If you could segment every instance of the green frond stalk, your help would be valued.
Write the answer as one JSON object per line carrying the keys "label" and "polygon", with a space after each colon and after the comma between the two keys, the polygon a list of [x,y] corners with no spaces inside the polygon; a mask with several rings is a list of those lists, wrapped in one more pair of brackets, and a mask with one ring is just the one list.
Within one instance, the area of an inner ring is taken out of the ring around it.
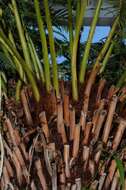
{"label": "green frond stalk", "polygon": [[94,65],[94,68],[98,66],[102,60],[108,49],[111,43],[111,41],[114,35],[116,30],[119,23],[119,18],[118,15],[114,22],[108,36],[103,46],[103,47],[100,52],[98,56]]}
{"label": "green frond stalk", "polygon": [[81,5],[81,1],[80,0],[78,1],[77,2],[76,15],[75,26],[75,30],[77,27],[80,14]]}
{"label": "green frond stalk", "polygon": [[2,81],[5,83],[7,83],[7,79],[5,73],[4,72],[0,72],[1,78],[2,76]]}
{"label": "green frond stalk", "polygon": [[44,75],[42,67],[37,54],[33,43],[29,35],[27,33],[26,36],[28,44],[29,49],[33,64],[34,70],[36,77],[39,81],[41,80],[43,84],[44,82]]}
{"label": "green frond stalk", "polygon": [[52,25],[50,13],[49,9],[48,0],[44,0],[44,4],[45,12],[46,20],[48,31],[49,40],[50,48],[51,57],[52,61],[53,69],[53,82],[54,88],[56,92],[56,95],[58,98],[59,94],[59,90],[58,75],[57,64],[56,59],[56,55],[55,48],[54,39]]}
{"label": "green frond stalk", "polygon": [[1,7],[0,9],[0,17],[2,17],[3,12]]}
{"label": "green frond stalk", "polygon": [[[30,83],[33,90],[33,93],[37,102],[40,100],[40,96],[38,88],[32,72],[31,73],[31,68],[30,70],[29,65],[26,64],[20,55],[14,47],[12,43],[7,38],[4,34],[2,30],[0,28],[0,42],[6,49],[11,55],[12,57],[17,59],[18,61],[18,63],[20,63],[24,71],[25,72],[28,79]],[[18,69],[17,71],[19,72]]]}
{"label": "green frond stalk", "polygon": [[17,103],[20,99],[21,89],[22,85],[22,81],[19,79],[16,85],[16,95],[15,95]]}
{"label": "green frond stalk", "polygon": [[13,35],[11,31],[12,30],[9,30],[8,35],[9,40],[10,40],[15,48],[16,50],[16,46]]}
{"label": "green frond stalk", "polygon": [[2,89],[4,91],[6,87],[5,88],[5,84],[7,83],[7,80],[5,75],[1,70],[0,72],[0,111],[2,111]]}
{"label": "green frond stalk", "polygon": [[14,56],[10,59],[12,59],[12,61],[15,65],[16,69],[19,74],[20,78],[22,81],[26,82],[25,79],[25,74],[23,70],[23,66],[22,66],[17,58],[17,57]]}
{"label": "green frond stalk", "polygon": [[96,26],[99,16],[101,7],[103,0],[98,0],[97,3],[97,5],[93,18],[90,30],[87,41],[84,53],[81,64],[80,69],[79,79],[80,83],[83,83],[85,78],[86,69],[88,60],[91,47],[91,45],[94,34]]}
{"label": "green frond stalk", "polygon": [[[3,49],[5,53],[9,60],[10,60],[11,64],[15,63],[16,70],[18,71],[20,78],[22,81],[26,82],[25,79],[25,74],[23,70],[22,66],[18,60],[15,56],[12,57],[11,58],[9,54],[3,46]],[[16,50],[16,46],[13,35],[11,31],[12,30],[9,30],[8,37],[10,41],[13,45]]]}
{"label": "green frond stalk", "polygon": [[20,39],[23,52],[26,64],[28,64],[28,65],[32,72],[32,67],[29,53],[26,40],[23,27],[21,23],[20,17],[17,6],[16,1],[17,0],[12,0],[12,6],[15,17],[17,28],[19,35]]}
{"label": "green frond stalk", "polygon": [[80,14],[78,19],[77,20],[75,31],[75,35],[73,43],[72,56],[71,68],[72,82],[72,90],[73,98],[76,102],[78,99],[78,94],[77,79],[76,65],[77,57],[77,51],[79,36],[80,30],[82,26],[83,20],[84,15],[86,10],[87,5],[87,1],[83,0],[81,2]]}
{"label": "green frond stalk", "polygon": [[2,45],[1,43],[1,47],[5,55],[12,65],[13,66],[14,64],[14,69],[16,69],[19,75],[21,80],[24,80],[24,72],[22,66],[18,60],[15,56],[11,56],[8,51],[8,49],[5,43]]}
{"label": "green frond stalk", "polygon": [[118,87],[116,88],[121,88],[125,83],[126,85],[126,70],[125,70],[119,80],[116,85]]}
{"label": "green frond stalk", "polygon": [[32,38],[29,39],[33,53],[32,57],[33,55],[36,63],[36,67],[38,67],[38,69],[41,81],[43,82],[41,83],[45,83],[44,73],[43,70],[42,65],[38,56],[34,45],[32,40],[30,39]]}
{"label": "green frond stalk", "polygon": [[106,66],[111,55],[114,45],[114,43],[112,42],[106,54],[100,69],[100,73],[99,71],[100,74],[104,72]]}
{"label": "green frond stalk", "polygon": [[47,44],[46,37],[44,29],[43,19],[42,18],[40,9],[38,0],[34,0],[34,5],[36,13],[38,25],[40,34],[41,41],[42,45],[43,57],[44,67],[45,79],[47,92],[50,92],[51,85],[50,74],[50,67],[48,53],[48,49]]}
{"label": "green frond stalk", "polygon": [[0,73],[0,112],[2,107],[1,104],[2,106],[2,80],[1,71]]}
{"label": "green frond stalk", "polygon": [[72,14],[72,1],[71,0],[67,0],[68,8],[68,25],[69,33],[70,47],[70,57],[72,55],[73,41],[73,27]]}

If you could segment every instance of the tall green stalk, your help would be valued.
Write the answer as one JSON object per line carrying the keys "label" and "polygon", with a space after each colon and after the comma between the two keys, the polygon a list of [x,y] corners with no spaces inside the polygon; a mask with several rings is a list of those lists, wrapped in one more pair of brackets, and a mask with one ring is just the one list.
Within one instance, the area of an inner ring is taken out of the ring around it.
{"label": "tall green stalk", "polygon": [[106,54],[100,69],[100,74],[104,72],[106,66],[110,57],[114,46],[114,42],[112,42]]}
{"label": "tall green stalk", "polygon": [[80,14],[81,6],[81,1],[79,1],[81,0],[77,1],[76,13],[75,24],[75,30],[77,27]]}
{"label": "tall green stalk", "polygon": [[26,64],[28,64],[32,72],[31,60],[30,59],[30,55],[28,50],[27,43],[25,38],[24,31],[23,27],[21,23],[20,17],[17,6],[16,1],[17,0],[12,0],[12,6],[15,17],[17,28],[19,35],[20,39],[23,52]]}
{"label": "tall green stalk", "polygon": [[80,68],[80,72],[79,79],[80,83],[83,83],[84,81],[86,71],[87,63],[88,60],[91,47],[91,45],[94,34],[96,26],[99,16],[101,7],[103,0],[98,0],[96,9],[94,14],[93,19],[90,30],[88,37],[88,38],[85,49],[81,64]]}
{"label": "tall green stalk", "polygon": [[38,0],[34,0],[34,5],[36,13],[38,25],[39,29],[40,35],[42,46],[43,56],[44,66],[44,70],[45,76],[46,86],[47,92],[50,92],[51,85],[50,74],[50,67],[48,53],[48,49],[47,44],[46,37],[44,29],[43,18],[42,20],[40,8]]}
{"label": "tall green stalk", "polygon": [[71,0],[67,0],[68,8],[68,25],[69,33],[70,47],[70,57],[72,55],[73,41],[73,27],[72,14],[72,1]]}
{"label": "tall green stalk", "polygon": [[79,17],[77,21],[75,31],[75,35],[73,43],[72,56],[71,68],[72,82],[72,90],[73,98],[76,102],[78,99],[78,95],[77,80],[76,64],[77,58],[77,51],[79,36],[80,31],[83,21],[84,14],[86,10],[87,5],[87,1],[83,0],[81,2],[80,13]]}
{"label": "tall green stalk", "polygon": [[98,66],[102,60],[111,43],[111,41],[115,33],[115,29],[116,30],[119,23],[119,18],[118,15],[114,22],[108,36],[103,46],[103,47],[100,52],[98,56],[94,65],[94,68]]}
{"label": "tall green stalk", "polygon": [[59,96],[59,88],[58,77],[58,73],[56,59],[56,55],[55,48],[54,39],[52,25],[50,13],[49,9],[48,0],[44,0],[44,4],[45,12],[46,20],[48,31],[49,40],[50,48],[51,57],[53,66],[53,82],[54,88],[56,92],[56,96]]}

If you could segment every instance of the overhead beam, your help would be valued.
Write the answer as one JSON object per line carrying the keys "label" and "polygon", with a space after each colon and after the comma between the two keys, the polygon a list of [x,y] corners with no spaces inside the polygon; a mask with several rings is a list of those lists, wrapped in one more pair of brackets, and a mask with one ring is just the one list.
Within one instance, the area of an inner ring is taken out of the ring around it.
{"label": "overhead beam", "polygon": [[[115,9],[113,8],[112,4],[110,4],[109,0],[103,0],[103,2],[100,13],[99,19],[97,25],[100,26],[111,26],[114,19],[116,15],[117,14]],[[85,17],[84,18],[84,25],[89,26],[90,26],[94,13],[96,6],[97,1],[95,0],[88,0],[88,5]],[[65,8],[66,4],[65,6],[56,4],[53,8],[56,10],[66,9]],[[63,18],[65,19],[61,21],[61,25],[66,25],[67,23],[67,19]],[[73,11],[73,17],[75,17],[76,13],[77,12]]]}

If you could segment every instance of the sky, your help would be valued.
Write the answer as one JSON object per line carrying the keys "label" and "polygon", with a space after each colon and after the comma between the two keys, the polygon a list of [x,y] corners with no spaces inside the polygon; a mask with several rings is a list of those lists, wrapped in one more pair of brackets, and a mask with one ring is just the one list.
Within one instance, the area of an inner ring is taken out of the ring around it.
{"label": "sky", "polygon": [[[109,30],[110,32],[110,27],[106,26],[97,26],[95,32],[93,39],[93,43],[95,43],[108,36]],[[82,43],[86,41],[89,33],[90,27],[86,26],[85,25],[83,32],[82,31],[81,41]],[[59,64],[63,62],[64,58],[63,56],[59,56],[58,58],[57,56],[57,61]],[[62,32],[65,37],[69,40],[69,34],[63,30]],[[56,34],[54,35],[60,39],[62,39],[62,37],[60,35]]]}
{"label": "sky", "polygon": [[[102,27],[101,26],[97,26],[95,32],[93,39],[93,43],[97,42],[106,37],[106,35],[107,37],[110,30],[110,27],[106,26]],[[84,30],[82,34],[81,41],[81,42],[85,42],[87,39],[90,28],[91,27],[84,27]]]}

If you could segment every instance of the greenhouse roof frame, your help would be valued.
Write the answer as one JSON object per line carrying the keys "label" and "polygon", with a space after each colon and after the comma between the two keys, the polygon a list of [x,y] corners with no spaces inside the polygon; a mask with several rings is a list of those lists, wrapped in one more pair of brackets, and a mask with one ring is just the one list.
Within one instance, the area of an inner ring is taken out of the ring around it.
{"label": "greenhouse roof frame", "polygon": [[[109,0],[104,0],[101,8],[100,14],[97,25],[100,26],[111,26],[116,14],[116,10],[114,9],[112,4],[111,4]],[[96,6],[96,2],[98,1],[94,0],[88,0],[88,5],[85,17],[84,18],[84,25],[89,26],[90,26],[94,13]],[[64,9],[66,5],[62,6],[64,5],[56,4],[53,8],[56,10],[60,9]],[[64,23],[61,24],[65,25],[67,22],[64,17]],[[75,16],[75,12],[76,13],[73,9],[73,16]]]}

